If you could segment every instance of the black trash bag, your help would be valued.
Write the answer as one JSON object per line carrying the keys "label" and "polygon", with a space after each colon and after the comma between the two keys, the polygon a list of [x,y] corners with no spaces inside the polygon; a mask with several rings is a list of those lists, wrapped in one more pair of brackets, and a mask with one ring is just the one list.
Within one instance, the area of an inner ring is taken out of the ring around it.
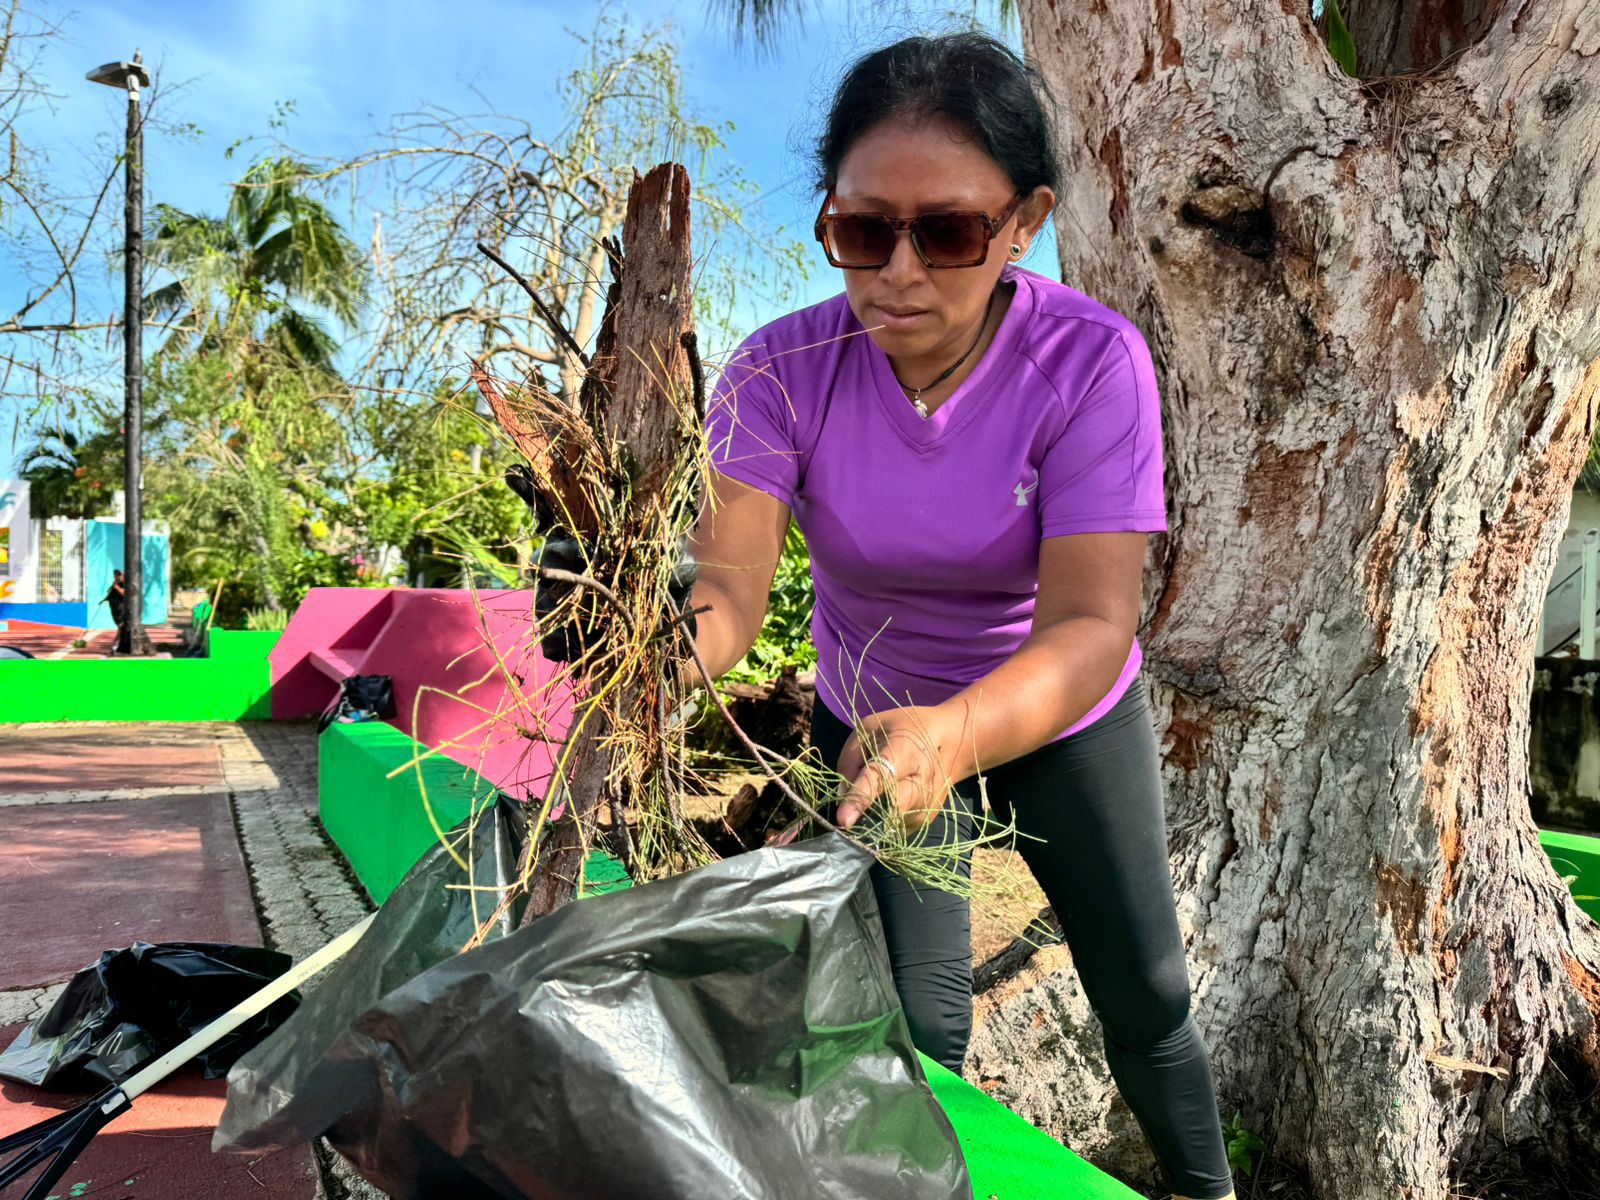
{"label": "black trash bag", "polygon": [[319,723],[319,733],[341,718],[360,721],[391,718],[397,714],[393,691],[392,676],[385,674],[351,675],[342,680],[340,693],[335,702],[323,715]]}
{"label": "black trash bag", "polygon": [[[441,851],[431,851],[387,902],[368,932],[277,1036],[235,1065],[213,1149],[268,1150],[325,1135],[363,1176],[393,1197],[560,1197],[564,1200],[815,1200],[816,1196],[971,1200],[971,1186],[956,1137],[923,1077],[893,985],[864,853],[838,834],[791,846],[755,851],[667,880],[576,902],[513,933],[514,914],[478,949],[453,955],[474,925],[468,905],[492,912],[494,893],[443,888],[462,874]],[[475,843],[478,884],[504,879],[506,819],[491,809]]]}
{"label": "black trash bag", "polygon": [[[21,1031],[0,1056],[0,1077],[39,1086],[69,1089],[121,1081],[287,971],[292,964],[290,956],[262,948],[212,943],[138,943],[126,949],[104,952],[97,963],[78,972],[45,1014]],[[195,1057],[208,1079],[224,1076],[234,1062],[290,1016],[300,999],[293,992]]]}

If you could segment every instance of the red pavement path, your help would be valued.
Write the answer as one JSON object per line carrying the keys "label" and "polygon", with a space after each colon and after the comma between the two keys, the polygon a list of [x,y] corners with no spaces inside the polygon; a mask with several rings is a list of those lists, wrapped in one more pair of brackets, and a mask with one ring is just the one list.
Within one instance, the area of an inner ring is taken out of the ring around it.
{"label": "red pavement path", "polygon": [[[86,1185],[80,1195],[108,1200],[224,1200],[261,1197],[310,1197],[316,1185],[309,1146],[258,1156],[211,1154],[210,1140],[223,1106],[224,1080],[205,1081],[196,1070],[180,1074],[139,1100],[93,1141],[52,1191],[66,1198],[77,1183]],[[17,1131],[82,1101],[85,1096],[50,1093],[5,1081],[0,1084],[0,1137]],[[21,1026],[0,1027],[0,1046],[8,1043]]]}
{"label": "red pavement path", "polygon": [[0,793],[30,793],[66,790],[100,792],[154,785],[164,787],[185,786],[200,790],[221,789],[224,783],[215,742],[203,727],[176,725],[160,730],[147,725],[96,725],[90,733],[82,726],[58,725],[28,728],[25,736],[0,734]]}
{"label": "red pavement path", "polygon": [[97,959],[101,951],[143,941],[201,940],[260,945],[262,940],[226,793],[126,801],[36,805],[0,809],[5,831],[0,852],[0,989],[19,989],[61,981]]}
{"label": "red pavement path", "polygon": [[[55,791],[98,792],[193,786],[193,794],[64,803],[11,804],[0,808],[0,990],[63,981],[107,950],[146,941],[201,940],[260,945],[262,941],[212,731],[203,726],[65,725],[0,728],[0,792],[13,795]],[[52,1194],[65,1198],[81,1183],[82,1195],[123,1200],[254,1200],[260,1197],[310,1199],[318,1190],[309,1146],[255,1158],[210,1153],[210,1136],[222,1109],[224,1084],[189,1072],[142,1097],[90,1145]],[[0,1081],[0,1135],[19,1130],[85,1099]],[[8,1045],[21,1026],[0,1027],[0,1046]]]}
{"label": "red pavement path", "polygon": [[[0,619],[0,644],[16,646],[42,659],[65,649],[65,658],[99,658],[109,656],[115,640],[115,630],[84,631],[79,628]],[[178,628],[168,625],[146,626],[153,650],[177,655],[183,651],[182,634]],[[81,637],[88,643],[84,648],[71,648],[71,643]]]}

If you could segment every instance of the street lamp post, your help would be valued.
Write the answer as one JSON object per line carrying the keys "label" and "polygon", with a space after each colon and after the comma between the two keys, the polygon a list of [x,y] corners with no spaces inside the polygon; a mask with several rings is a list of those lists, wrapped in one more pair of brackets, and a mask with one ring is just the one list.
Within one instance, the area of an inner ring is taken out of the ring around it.
{"label": "street lamp post", "polygon": [[141,90],[151,82],[138,51],[132,61],[110,62],[88,73],[88,81],[127,89],[128,107],[125,158],[125,304],[124,308],[125,372],[125,508],[124,517],[125,625],[128,654],[149,655],[151,648],[143,623],[142,524],[142,346],[143,188]]}

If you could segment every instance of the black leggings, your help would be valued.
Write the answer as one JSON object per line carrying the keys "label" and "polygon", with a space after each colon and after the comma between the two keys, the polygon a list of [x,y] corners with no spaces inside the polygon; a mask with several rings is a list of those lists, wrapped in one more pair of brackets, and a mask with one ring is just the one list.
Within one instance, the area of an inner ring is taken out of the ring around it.
{"label": "black leggings", "polygon": [[[1233,1190],[1207,1051],[1189,1012],[1190,988],[1173,898],[1156,739],[1141,680],[1137,677],[1123,697],[1091,726],[987,772],[987,798],[1001,822],[1015,817],[1019,850],[1060,920],[1085,993],[1102,1024],[1106,1059],[1117,1085],[1148,1138],[1170,1190],[1185,1196],[1213,1200]],[[872,871],[895,980],[917,1047],[943,1065],[960,1073],[972,1024],[971,924],[969,902],[946,892],[914,886],[880,867]],[[944,840],[952,819],[961,838],[971,837],[981,802],[975,777],[957,786],[951,803],[927,828],[932,844]],[[834,766],[851,730],[819,702],[813,708],[812,743]]]}

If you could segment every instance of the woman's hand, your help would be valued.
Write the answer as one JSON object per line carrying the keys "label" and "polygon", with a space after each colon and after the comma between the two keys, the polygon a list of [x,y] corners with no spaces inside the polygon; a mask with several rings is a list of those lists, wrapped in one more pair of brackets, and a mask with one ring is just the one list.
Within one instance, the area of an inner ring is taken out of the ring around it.
{"label": "woman's hand", "polygon": [[842,828],[852,827],[881,794],[891,797],[908,831],[918,831],[940,812],[955,780],[949,766],[960,731],[953,728],[948,714],[941,708],[910,706],[874,714],[860,721],[842,750],[837,769],[845,780],[836,819]]}

